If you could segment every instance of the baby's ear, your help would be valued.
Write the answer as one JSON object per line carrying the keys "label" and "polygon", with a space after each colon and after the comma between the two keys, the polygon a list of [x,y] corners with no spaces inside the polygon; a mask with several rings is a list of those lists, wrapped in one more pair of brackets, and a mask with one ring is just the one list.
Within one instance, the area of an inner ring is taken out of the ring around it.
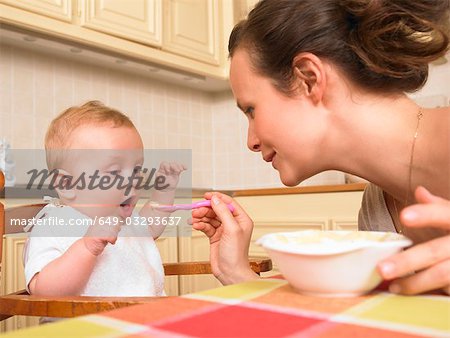
{"label": "baby's ear", "polygon": [[74,200],[76,197],[76,192],[77,178],[72,176],[69,172],[58,168],[58,173],[55,180],[53,185],[60,199],[68,201]]}

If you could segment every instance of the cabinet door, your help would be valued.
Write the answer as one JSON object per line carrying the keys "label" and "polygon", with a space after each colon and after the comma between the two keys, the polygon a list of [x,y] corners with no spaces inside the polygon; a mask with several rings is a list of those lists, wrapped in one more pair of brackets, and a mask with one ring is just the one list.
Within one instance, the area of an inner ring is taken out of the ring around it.
{"label": "cabinet door", "polygon": [[81,12],[81,25],[88,28],[134,41],[149,45],[157,46],[161,46],[161,25],[162,7],[161,0],[134,0],[130,1],[118,0],[85,0],[83,9]]}
{"label": "cabinet door", "polygon": [[163,49],[181,55],[215,65],[220,65],[220,48],[221,44],[220,35],[220,29],[221,25],[219,11],[220,13],[219,0],[164,0],[163,39]]}
{"label": "cabinet door", "polygon": [[27,11],[57,19],[67,22],[72,22],[72,0],[0,0],[0,2],[11,6],[26,10]]}
{"label": "cabinet door", "polygon": [[[184,262],[209,261],[210,246],[208,238],[202,233],[198,231],[193,231],[191,237],[180,237],[178,240],[180,261]],[[180,295],[220,287],[221,283],[211,274],[206,275],[180,276]]]}
{"label": "cabinet door", "polygon": [[[156,244],[160,253],[163,263],[173,263],[177,262],[178,258],[177,237],[166,237],[162,236],[156,240]],[[179,296],[179,289],[178,276],[165,276],[165,291],[168,296]]]}
{"label": "cabinet door", "polygon": [[236,23],[245,18],[248,14],[255,6],[258,2],[260,0],[235,0],[234,3],[234,9],[235,23]]}

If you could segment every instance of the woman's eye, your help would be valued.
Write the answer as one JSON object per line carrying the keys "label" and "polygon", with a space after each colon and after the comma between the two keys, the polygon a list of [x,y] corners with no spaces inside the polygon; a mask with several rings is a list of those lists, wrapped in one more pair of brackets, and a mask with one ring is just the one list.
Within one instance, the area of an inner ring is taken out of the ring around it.
{"label": "woman's eye", "polygon": [[246,108],[244,112],[245,114],[246,115],[251,118],[254,118],[254,109],[253,107],[249,107],[247,108]]}

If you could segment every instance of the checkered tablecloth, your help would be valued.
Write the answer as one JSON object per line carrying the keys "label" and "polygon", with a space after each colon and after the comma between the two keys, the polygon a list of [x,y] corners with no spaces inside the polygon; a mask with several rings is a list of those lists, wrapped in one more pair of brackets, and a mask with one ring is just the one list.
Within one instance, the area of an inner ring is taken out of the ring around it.
{"label": "checkered tablecloth", "polygon": [[238,284],[130,307],[95,315],[85,316],[10,333],[4,337],[111,337],[282,337],[346,337],[382,338],[387,337],[397,338],[408,337],[450,337],[450,297],[435,295],[411,296],[400,296],[382,292],[375,292],[365,296],[350,298],[323,298],[304,296],[294,291],[283,279],[264,279],[256,281]]}

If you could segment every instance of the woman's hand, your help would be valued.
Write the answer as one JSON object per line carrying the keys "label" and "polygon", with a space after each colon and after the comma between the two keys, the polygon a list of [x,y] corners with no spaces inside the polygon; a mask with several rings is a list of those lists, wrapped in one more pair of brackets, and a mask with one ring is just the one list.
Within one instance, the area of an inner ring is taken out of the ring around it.
{"label": "woman's hand", "polygon": [[[259,278],[250,268],[248,258],[248,252],[253,226],[253,222],[238,203],[229,196],[219,193],[206,193],[204,198],[212,200],[212,209],[204,207],[192,210],[192,224],[194,229],[204,232],[210,241],[210,260],[213,274],[217,277],[222,284],[231,284],[252,279]],[[226,205],[231,203],[235,209],[232,214]]]}
{"label": "woman's hand", "polygon": [[[395,279],[390,286],[390,291],[395,293],[408,294],[415,294],[437,289],[442,289],[448,294],[450,294],[450,234],[412,247],[385,260],[379,264],[379,269],[383,278],[390,280]],[[418,187],[415,192],[415,196],[418,204],[413,205],[406,208],[400,213],[400,219],[403,225],[410,227],[435,227],[450,230],[450,201],[433,195],[423,187]]]}

